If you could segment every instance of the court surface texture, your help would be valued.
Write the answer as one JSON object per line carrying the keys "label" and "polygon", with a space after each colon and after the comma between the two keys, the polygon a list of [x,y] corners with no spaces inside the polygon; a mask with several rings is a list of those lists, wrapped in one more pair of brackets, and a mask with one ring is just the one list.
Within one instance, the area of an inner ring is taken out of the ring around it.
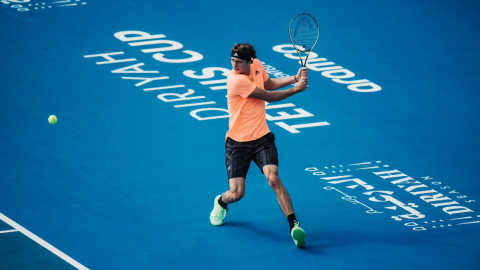
{"label": "court surface texture", "polygon": [[[480,268],[480,184],[478,180],[480,99],[480,1],[417,0],[393,1],[316,1],[302,4],[294,1],[172,1],[6,0],[0,2],[0,174],[0,269],[94,269],[107,270],[140,269],[384,269],[393,270],[416,269],[475,270]],[[302,11],[314,15],[320,27],[320,38],[309,59],[309,86],[306,91],[283,101],[267,104],[267,122],[277,141],[280,176],[293,201],[295,213],[307,235],[307,246],[296,249],[275,195],[261,171],[252,163],[246,181],[245,198],[230,206],[223,227],[211,226],[209,219],[215,197],[228,189],[223,147],[228,126],[225,79],[231,69],[230,50],[235,43],[252,43],[271,78],[291,77],[300,69],[299,58],[288,39],[289,20]],[[50,114],[59,117],[56,125],[48,122]]]}

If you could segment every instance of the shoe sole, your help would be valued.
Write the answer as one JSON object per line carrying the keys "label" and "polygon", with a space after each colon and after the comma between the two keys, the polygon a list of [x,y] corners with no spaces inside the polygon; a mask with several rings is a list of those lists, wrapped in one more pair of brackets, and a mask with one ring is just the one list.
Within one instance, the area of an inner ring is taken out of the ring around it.
{"label": "shoe sole", "polygon": [[211,222],[212,224],[213,225],[218,227],[223,225],[223,222],[218,224],[213,224],[215,223]]}
{"label": "shoe sole", "polygon": [[[212,225],[217,226],[222,226],[223,224],[223,220],[222,220],[218,222],[216,222],[211,219],[210,220]],[[215,207],[218,200],[221,195],[220,195],[216,196],[216,197],[214,201],[214,207]],[[211,215],[213,212],[212,210],[212,212]]]}
{"label": "shoe sole", "polygon": [[306,237],[306,233],[304,231],[299,229],[294,231],[292,236],[295,241],[296,239],[296,245],[297,247],[301,247],[305,245],[306,243],[305,239]]}
{"label": "shoe sole", "polygon": [[219,221],[212,220],[210,217],[211,224],[215,226],[222,226],[223,224],[223,220]]}

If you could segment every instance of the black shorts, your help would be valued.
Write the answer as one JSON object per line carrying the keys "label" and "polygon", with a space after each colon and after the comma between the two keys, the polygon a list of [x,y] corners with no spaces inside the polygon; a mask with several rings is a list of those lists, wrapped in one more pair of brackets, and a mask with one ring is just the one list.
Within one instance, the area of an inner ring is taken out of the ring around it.
{"label": "black shorts", "polygon": [[263,173],[263,167],[266,165],[278,165],[278,154],[275,142],[275,138],[274,134],[270,132],[262,137],[253,141],[243,142],[238,142],[228,137],[225,146],[225,157],[228,179],[238,177],[246,178],[249,167],[252,160],[254,161]]}

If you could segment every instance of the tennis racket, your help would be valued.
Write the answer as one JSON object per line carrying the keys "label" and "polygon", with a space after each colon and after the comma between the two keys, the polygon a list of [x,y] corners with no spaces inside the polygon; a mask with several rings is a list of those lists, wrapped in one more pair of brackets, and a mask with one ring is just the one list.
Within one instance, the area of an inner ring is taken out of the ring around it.
{"label": "tennis racket", "polygon": [[[289,27],[289,34],[291,42],[294,47],[299,55],[302,67],[306,67],[307,60],[310,53],[315,46],[318,40],[319,34],[319,27],[317,22],[315,18],[311,15],[307,13],[300,13],[295,16],[291,21]],[[304,62],[300,52],[307,53],[307,55]]]}

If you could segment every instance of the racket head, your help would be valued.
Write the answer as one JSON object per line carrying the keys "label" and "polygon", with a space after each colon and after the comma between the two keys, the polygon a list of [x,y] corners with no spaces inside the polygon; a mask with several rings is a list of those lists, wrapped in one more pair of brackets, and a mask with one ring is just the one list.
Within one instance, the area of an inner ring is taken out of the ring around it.
{"label": "racket head", "polygon": [[293,17],[290,23],[289,28],[289,34],[291,42],[298,51],[303,52],[310,52],[315,46],[318,40],[319,34],[319,27],[317,22],[315,18],[311,14],[305,13],[300,13]]}

